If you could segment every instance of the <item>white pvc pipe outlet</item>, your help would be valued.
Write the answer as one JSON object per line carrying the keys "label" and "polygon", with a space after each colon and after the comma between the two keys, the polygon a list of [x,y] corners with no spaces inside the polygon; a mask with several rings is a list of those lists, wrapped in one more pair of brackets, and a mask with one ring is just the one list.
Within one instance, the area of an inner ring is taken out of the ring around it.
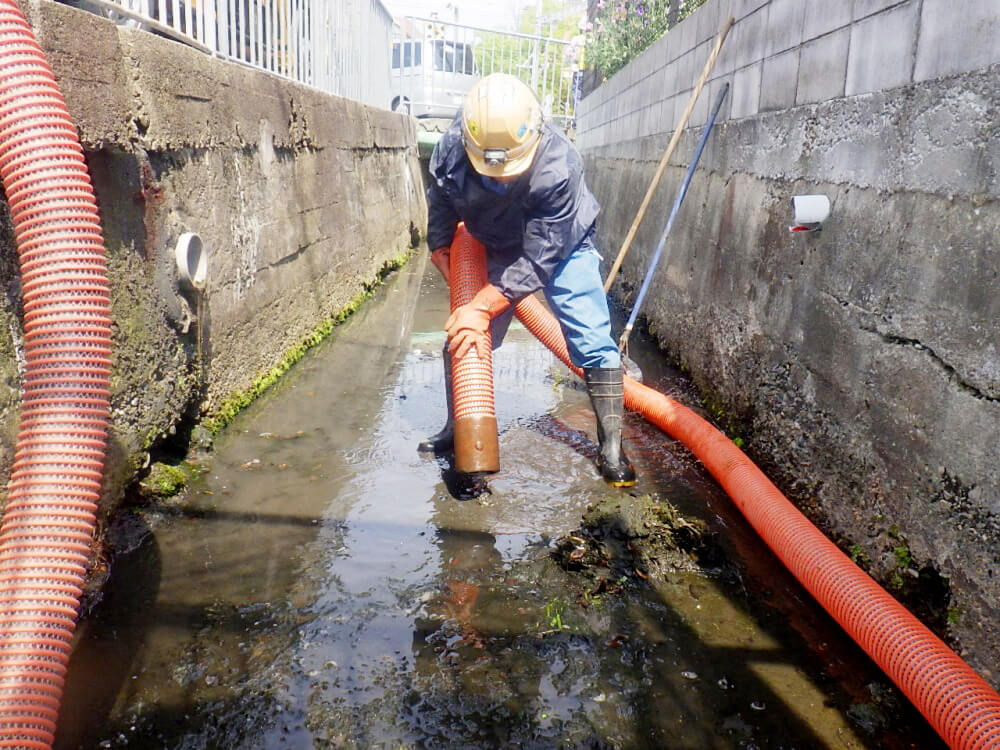
{"label": "white pvc pipe outlet", "polygon": [[793,232],[807,231],[816,231],[829,216],[830,212],[830,199],[825,195],[818,194],[816,195],[803,195],[793,196],[791,200],[794,225],[788,228]]}
{"label": "white pvc pipe outlet", "polygon": [[198,234],[188,231],[180,236],[177,243],[175,254],[179,277],[182,283],[186,284],[198,292],[203,291],[207,283],[208,261],[208,255]]}

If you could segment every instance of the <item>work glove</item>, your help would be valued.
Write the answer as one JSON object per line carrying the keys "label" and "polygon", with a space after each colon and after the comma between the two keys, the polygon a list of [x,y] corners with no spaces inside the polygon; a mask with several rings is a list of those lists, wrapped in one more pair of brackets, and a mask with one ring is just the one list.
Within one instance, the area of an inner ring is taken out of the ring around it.
{"label": "work glove", "polygon": [[444,326],[450,340],[449,351],[453,357],[460,359],[474,346],[479,358],[486,358],[490,349],[490,342],[487,335],[491,319],[503,312],[510,306],[510,302],[493,284],[487,284],[467,303],[459,306],[451,313]]}
{"label": "work glove", "polygon": [[436,266],[446,282],[450,284],[450,246],[443,246],[432,251],[430,258],[432,263]]}

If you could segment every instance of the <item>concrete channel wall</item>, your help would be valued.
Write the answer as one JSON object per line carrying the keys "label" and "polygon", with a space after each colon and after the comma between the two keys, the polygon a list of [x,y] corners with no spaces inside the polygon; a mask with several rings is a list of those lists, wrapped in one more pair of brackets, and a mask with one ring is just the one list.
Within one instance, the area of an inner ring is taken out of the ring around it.
{"label": "concrete channel wall", "polygon": [[[1000,683],[1000,241],[1000,6],[990,0],[837,0],[711,0],[633,62],[586,97],[579,110],[579,143],[586,159],[589,182],[604,207],[598,233],[610,263],[629,227],[719,29],[730,14],[737,20],[624,266],[617,293],[628,301],[643,276],[715,94],[726,81],[732,88],[670,240],[643,313],[665,350],[691,372],[720,422],[747,441],[747,450],[799,506],[880,580],[947,636],[995,686]],[[820,234],[790,234],[790,195],[814,193],[830,196],[833,212]]]}
{"label": "concrete channel wall", "polygon": [[[78,127],[98,196],[110,262],[114,313],[113,434],[110,493],[113,497],[145,459],[145,451],[196,417],[219,414],[325,324],[356,302],[385,266],[407,254],[427,219],[411,119],[338,98],[235,64],[226,63],[145,31],[119,27],[94,15],[44,0],[23,6],[48,57]],[[19,402],[21,321],[16,253],[5,203],[1,217],[0,272],[5,284],[0,309],[0,475],[9,476]],[[193,294],[180,285],[173,252],[178,239],[185,232],[199,232],[210,258],[206,293]]]}

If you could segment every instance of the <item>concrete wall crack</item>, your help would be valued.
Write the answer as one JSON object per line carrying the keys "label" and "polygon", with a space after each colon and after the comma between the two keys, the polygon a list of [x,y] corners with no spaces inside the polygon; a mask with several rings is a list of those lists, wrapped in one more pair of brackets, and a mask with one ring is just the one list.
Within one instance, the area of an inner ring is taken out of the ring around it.
{"label": "concrete wall crack", "polygon": [[[970,383],[962,377],[956,368],[935,352],[933,348],[918,339],[904,336],[882,330],[874,323],[861,322],[858,326],[860,330],[878,337],[885,343],[896,346],[910,347],[927,355],[935,365],[945,373],[949,381],[953,382],[961,391],[979,400],[991,403],[1000,403],[1000,397],[992,395]],[[862,307],[832,293],[825,291],[821,293],[837,302],[841,307],[861,313],[874,319],[878,317],[877,313]]]}
{"label": "concrete wall crack", "polygon": [[258,273],[276,268],[285,265],[294,261],[300,257],[311,248],[321,243],[331,241],[333,237],[324,235],[317,237],[309,242],[302,245],[292,252],[258,269]]}
{"label": "concrete wall crack", "polygon": [[860,330],[876,335],[887,344],[913,348],[926,354],[946,375],[949,381],[953,382],[961,391],[979,400],[991,403],[1000,403],[1000,397],[994,396],[981,390],[964,379],[955,368],[940,356],[933,349],[917,339],[902,336],[881,331],[874,326],[861,325]]}

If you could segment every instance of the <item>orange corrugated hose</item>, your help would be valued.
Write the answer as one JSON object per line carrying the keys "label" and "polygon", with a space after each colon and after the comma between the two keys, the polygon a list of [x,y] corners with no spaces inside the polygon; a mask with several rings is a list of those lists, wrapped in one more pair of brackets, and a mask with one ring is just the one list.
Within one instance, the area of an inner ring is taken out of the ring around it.
{"label": "orange corrugated hose", "polygon": [[105,460],[110,400],[111,339],[110,301],[103,240],[95,199],[76,131],[47,62],[14,0],[0,0],[0,176],[10,208],[19,255],[23,290],[25,368],[19,433],[9,491],[0,533],[0,747],[51,748],[93,534]]}
{"label": "orange corrugated hose", "polygon": [[[690,449],[712,474],[763,539],[803,585],[902,690],[951,748],[1000,749],[1000,696],[960,658],[847,557],[800,513],[750,460],[729,439],[694,412],[666,396],[627,377],[625,381],[625,404]],[[579,376],[582,371],[572,365],[560,327],[549,311],[531,296],[518,303],[515,312],[523,324]]]}
{"label": "orange corrugated hose", "polygon": [[[455,469],[463,473],[495,472],[499,470],[499,450],[495,409],[491,350],[480,360],[473,346],[462,358],[452,357]],[[450,303],[452,312],[460,305],[468,303],[487,282],[486,249],[465,230],[464,224],[460,224],[453,240],[450,251]]]}

